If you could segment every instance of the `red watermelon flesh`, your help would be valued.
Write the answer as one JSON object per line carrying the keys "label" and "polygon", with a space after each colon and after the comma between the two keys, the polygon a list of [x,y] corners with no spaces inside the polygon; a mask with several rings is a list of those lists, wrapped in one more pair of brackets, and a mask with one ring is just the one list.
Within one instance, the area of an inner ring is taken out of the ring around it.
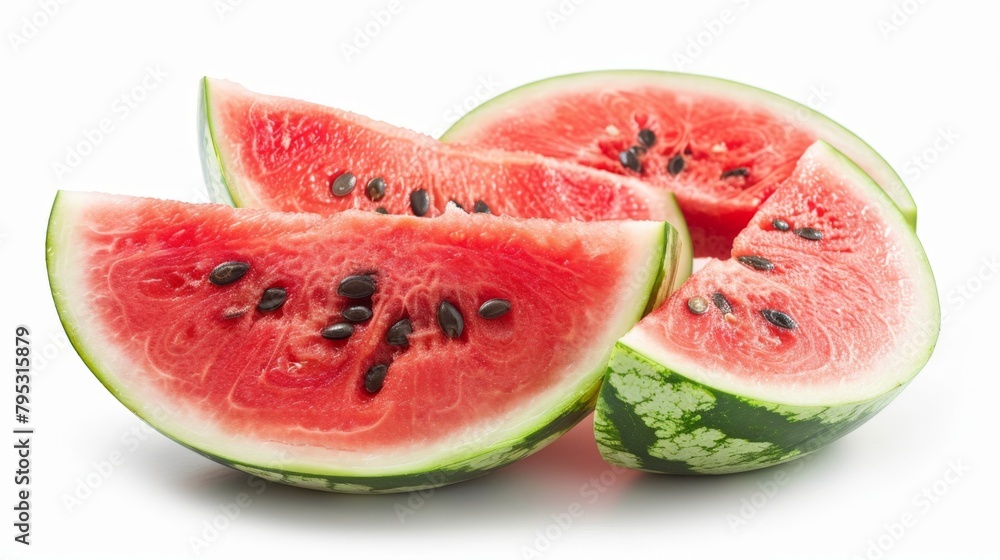
{"label": "red watermelon flesh", "polygon": [[[915,222],[915,205],[898,176],[878,154],[841,126],[803,106],[773,94],[744,85],[708,77],[647,71],[611,71],[579,74],[549,79],[517,88],[481,106],[454,125],[442,138],[450,142],[537,153],[642,180],[675,193],[687,220],[696,256],[726,257],[736,235],[745,227],[760,205],[791,172],[800,156],[816,139],[825,139],[853,159],[881,185],[911,222]],[[641,131],[655,139],[649,147],[638,138]],[[636,149],[633,161],[623,154]]]}
{"label": "red watermelon flesh", "polygon": [[[415,214],[410,195],[421,189],[427,192],[429,201],[428,216],[439,215],[451,200],[470,213],[481,202],[492,214],[565,220],[652,219],[683,223],[682,217],[671,199],[640,181],[528,154],[447,145],[432,138],[352,113],[294,99],[257,94],[229,81],[205,79],[203,85],[206,172],[210,183],[219,183],[216,194],[224,202],[231,200],[238,206],[329,214],[348,209],[374,210],[383,208],[392,214]],[[332,194],[333,181],[347,172],[356,177],[355,189],[342,197]],[[368,184],[378,177],[386,182],[382,198],[367,196]]]}
{"label": "red watermelon flesh", "polygon": [[[792,174],[761,207],[745,229],[736,237],[728,261],[709,260],[677,293],[622,340],[645,349],[656,347],[654,358],[700,382],[750,398],[801,405],[824,405],[862,401],[891,391],[914,375],[904,348],[909,341],[926,340],[930,332],[936,333],[937,309],[936,292],[927,261],[907,222],[859,169],[825,143],[818,143],[807,151]],[[696,315],[688,306],[693,297],[708,302],[708,312]],[[793,322],[781,325],[767,318],[768,310],[779,311]],[[732,311],[721,309],[715,300],[720,294]]]}
{"label": "red watermelon flesh", "polygon": [[[682,246],[674,285],[663,289],[675,289],[691,274],[692,246],[683,215],[672,194],[635,179],[532,154],[450,145],[420,134],[345,111],[299,100],[255,93],[231,82],[206,78],[202,82],[201,130],[203,167],[213,200],[243,207],[330,215],[350,208],[406,215],[437,216],[452,202],[466,211],[527,218],[593,221],[627,219],[665,221],[673,225]],[[354,176],[354,188],[339,196],[334,193],[334,183],[346,174]],[[381,181],[381,187],[371,187],[372,181]],[[422,197],[427,209],[417,207]]]}
{"label": "red watermelon flesh", "polygon": [[[584,416],[591,405],[612,344],[655,302],[660,283],[671,283],[678,242],[672,229],[656,222],[561,223],[464,214],[454,209],[434,220],[351,211],[327,217],[84,193],[60,193],[53,208],[48,241],[48,264],[54,298],[70,337],[95,374],[127,406],[179,441],[227,463],[332,480],[330,488],[351,477],[368,476],[366,492],[437,484],[422,480],[390,478],[424,470],[460,469],[467,478],[517,457],[489,457],[502,443],[525,454]],[[340,341],[322,337],[323,328],[346,321],[341,314],[351,305],[369,306],[372,318],[351,324],[355,333]],[[227,262],[245,262],[250,269],[235,282],[219,286],[209,280],[214,267]],[[339,284],[353,274],[365,276],[375,284],[374,295],[359,298],[340,295]],[[445,300],[461,312],[465,325],[456,339],[445,334],[438,314]],[[508,300],[511,310],[498,318],[484,319],[476,311],[493,297]],[[387,331],[401,319],[409,319],[413,329],[405,345],[387,344]],[[286,299],[278,309],[263,312],[258,304],[268,289],[284,289]],[[366,385],[366,373],[376,364],[388,364],[384,384],[374,394]],[[545,436],[516,447],[537,431]]]}

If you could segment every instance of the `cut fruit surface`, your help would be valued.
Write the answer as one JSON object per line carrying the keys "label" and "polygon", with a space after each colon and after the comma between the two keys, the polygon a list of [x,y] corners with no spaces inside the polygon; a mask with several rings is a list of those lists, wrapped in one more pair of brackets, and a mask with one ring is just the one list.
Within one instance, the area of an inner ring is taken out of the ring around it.
{"label": "cut fruit surface", "polygon": [[380,492],[435,486],[474,477],[526,455],[565,431],[590,411],[613,343],[656,303],[661,284],[671,283],[679,244],[673,229],[661,222],[562,223],[464,214],[454,208],[435,220],[348,210],[332,217],[62,191],[53,206],[47,240],[47,262],[54,301],[70,339],[95,375],[123,404],[171,438],[211,458],[272,480],[337,491]]}
{"label": "cut fruit surface", "polygon": [[243,207],[316,213],[328,215],[348,209],[378,210],[393,214],[432,216],[440,215],[450,202],[467,211],[519,217],[593,221],[629,219],[668,221],[683,241],[676,286],[690,275],[692,250],[683,216],[672,194],[633,179],[533,154],[448,145],[435,139],[341,110],[302,101],[253,93],[232,82],[205,78],[202,83],[200,131],[203,167],[213,200]]}
{"label": "cut fruit surface", "polygon": [[859,426],[889,402],[925,364],[933,349],[940,326],[938,295],[926,256],[908,222],[877,185],[852,162],[827,144],[819,141],[807,150],[789,178],[779,186],[735,240],[729,261],[711,260],[662,306],[619,340],[599,399],[595,427],[602,454],[612,463],[659,472],[686,473],[727,473],[768,466],[812,452]]}
{"label": "cut fruit surface", "polygon": [[688,222],[696,256],[727,257],[734,238],[744,228],[759,206],[791,172],[802,153],[817,139],[824,139],[859,164],[885,191],[913,225],[916,219],[916,208],[912,198],[890,165],[864,142],[837,123],[796,102],[750,86],[711,77],[655,71],[603,71],[556,77],[522,86],[482,104],[457,122],[441,139],[451,142],[512,150],[528,151],[639,179],[675,193]]}

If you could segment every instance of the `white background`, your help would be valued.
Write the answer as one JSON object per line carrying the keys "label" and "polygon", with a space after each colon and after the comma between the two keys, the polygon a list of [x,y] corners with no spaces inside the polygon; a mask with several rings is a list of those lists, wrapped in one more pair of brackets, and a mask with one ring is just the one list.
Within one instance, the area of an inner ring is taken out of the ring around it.
{"label": "white background", "polygon": [[[382,26],[371,15],[390,6],[387,0],[340,2],[219,2],[68,2],[49,17],[38,0],[3,1],[0,13],[3,117],[0,121],[2,313],[0,353],[12,353],[15,325],[30,325],[36,359],[32,400],[32,546],[13,543],[13,449],[0,454],[1,557],[179,558],[195,555],[192,536],[206,540],[200,557],[287,557],[306,553],[319,557],[576,558],[648,556],[660,558],[970,558],[996,554],[998,341],[999,277],[982,263],[998,259],[998,93],[1000,62],[997,3],[900,0],[647,2],[509,1],[492,3],[408,1]],[[319,493],[275,485],[252,486],[245,475],[218,466],[148,430],[101,387],[66,342],[50,299],[43,260],[46,218],[57,187],[205,201],[195,129],[197,80],[204,75],[234,79],[254,90],[324,102],[428,133],[439,132],[476,100],[477,86],[495,81],[493,94],[550,75],[604,68],[681,69],[744,81],[816,106],[870,142],[899,170],[920,207],[919,231],[935,270],[946,319],[936,353],[919,377],[889,408],[861,429],[810,459],[775,469],[727,477],[688,478],[612,472],[598,456],[587,424],[527,460],[478,480],[419,495],[357,496]],[[61,174],[53,168],[104,118],[114,126],[73,169]],[[12,378],[0,392],[10,414],[0,424],[14,428]],[[230,523],[221,517],[242,492],[251,500]],[[699,35],[703,47],[679,68],[677,59]],[[914,523],[894,536],[890,527],[909,513]],[[126,112],[119,98],[133,92],[142,99]],[[149,68],[166,74],[140,90]],[[357,41],[361,52],[346,57],[343,46]],[[121,459],[112,471],[101,465],[113,456]],[[71,508],[65,500],[74,494],[86,497]],[[729,24],[711,23],[730,9]],[[357,38],[367,24],[375,36]],[[929,160],[922,171],[912,159]]]}

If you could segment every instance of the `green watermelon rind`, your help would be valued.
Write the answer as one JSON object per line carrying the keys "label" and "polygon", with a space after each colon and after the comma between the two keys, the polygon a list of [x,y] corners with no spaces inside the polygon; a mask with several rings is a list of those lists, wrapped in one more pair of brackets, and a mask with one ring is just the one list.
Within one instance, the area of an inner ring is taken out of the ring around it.
{"label": "green watermelon rind", "polygon": [[[73,309],[72,271],[61,270],[67,255],[59,253],[62,243],[65,205],[60,203],[65,195],[59,191],[53,204],[46,237],[46,261],[53,300],[69,340],[83,361],[108,391],[128,409],[165,436],[210,459],[271,481],[324,490],[353,493],[380,493],[409,491],[439,486],[478,477],[530,454],[557,438],[589,414],[594,408],[607,357],[594,363],[598,366],[578,378],[582,381],[565,393],[541,416],[536,416],[518,425],[520,436],[491,442],[483,447],[475,447],[475,441],[463,444],[460,452],[452,451],[437,463],[421,465],[411,470],[354,472],[325,468],[319,465],[301,465],[289,459],[264,463],[252,463],[225,452],[214,451],[186,428],[172,422],[157,403],[147,403],[123,390],[115,381],[111,362],[117,358],[110,352],[102,352],[100,332],[85,332],[86,324]],[[636,278],[646,278],[645,285],[635,292],[647,294],[646,298],[634,302],[634,312],[623,318],[622,331],[645,314],[664,293],[661,285],[672,281],[674,268],[671,259],[677,257],[677,232],[668,224],[664,223],[649,240],[650,259],[646,271],[635,271]]]}
{"label": "green watermelon rind", "polygon": [[865,401],[827,406],[795,406],[757,400],[722,391],[671,370],[626,344],[619,343],[614,350],[598,400],[594,423],[595,436],[602,456],[611,464],[644,471],[673,474],[728,474],[773,466],[814,452],[855,429],[870,419],[902,391],[904,384],[883,395]]}
{"label": "green watermelon rind", "polygon": [[239,190],[234,187],[234,180],[229,175],[226,167],[222,165],[223,159],[216,140],[216,134],[212,125],[210,97],[210,83],[206,76],[201,81],[199,93],[198,122],[198,144],[204,179],[210,200],[217,203],[240,207],[244,205],[239,195]]}
{"label": "green watermelon rind", "polygon": [[784,110],[780,115],[793,113],[817,131],[820,138],[831,143],[850,157],[868,164],[868,172],[879,174],[873,179],[886,191],[914,230],[917,222],[916,204],[901,178],[887,161],[864,140],[832,119],[801,103],[764,89],[734,81],[705,75],[642,69],[624,69],[580,72],[543,79],[516,87],[481,104],[454,123],[439,139],[448,142],[460,142],[464,133],[476,130],[484,122],[489,122],[496,115],[502,114],[505,106],[518,101],[526,95],[542,94],[549,90],[556,91],[570,89],[576,84],[592,80],[637,79],[652,83],[659,81],[675,84],[687,84],[701,91],[714,91],[731,98],[753,98],[773,110]]}
{"label": "green watermelon rind", "polygon": [[899,395],[929,360],[937,341],[941,319],[936,283],[928,260],[919,241],[884,191],[849,158],[825,142],[819,141],[822,156],[837,159],[846,175],[852,174],[856,184],[885,208],[898,216],[899,230],[912,244],[914,266],[923,273],[923,294],[933,299],[926,325],[917,325],[928,337],[924,351],[910,355],[896,354],[887,366],[899,370],[890,386],[874,394],[867,394],[855,399],[833,399],[828,403],[779,401],[758,395],[750,396],[710,383],[711,375],[694,375],[666,365],[651,342],[630,332],[620,339],[613,350],[598,399],[594,420],[595,437],[602,456],[611,464],[651,472],[675,474],[727,474],[764,468],[798,458],[820,449],[865,423]]}
{"label": "green watermelon rind", "polygon": [[466,481],[482,476],[527,456],[549,444],[578,423],[593,410],[600,379],[590,391],[593,396],[564,411],[539,430],[520,440],[510,442],[506,445],[499,445],[459,463],[415,472],[388,476],[357,476],[346,474],[335,475],[310,473],[277,467],[253,465],[209,454],[178,440],[183,445],[217,462],[269,481],[313,489],[345,493],[370,494],[408,492]]}

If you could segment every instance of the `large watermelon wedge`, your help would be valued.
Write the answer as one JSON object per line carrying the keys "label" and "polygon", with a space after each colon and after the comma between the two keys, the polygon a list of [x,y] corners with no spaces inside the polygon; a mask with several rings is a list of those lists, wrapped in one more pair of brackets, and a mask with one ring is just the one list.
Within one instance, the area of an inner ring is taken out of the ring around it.
{"label": "large watermelon wedge", "polygon": [[928,360],[938,336],[940,317],[936,286],[924,252],[909,223],[872,179],[828,144],[819,142],[808,149],[787,181],[767,200],[735,242],[730,260],[712,260],[654,313],[644,319],[617,344],[598,403],[595,428],[602,455],[611,463],[651,471],[673,473],[730,473],[768,466],[817,450],[865,422],[896,396]]}
{"label": "large watermelon wedge", "polygon": [[794,101],[750,86],[711,77],[656,71],[603,71],[556,77],[522,86],[488,101],[457,122],[442,138],[447,141],[514,150],[529,151],[641,179],[675,193],[688,222],[696,256],[727,257],[734,238],[744,228],[758,207],[790,173],[801,154],[817,139],[825,139],[860,165],[887,193],[913,225],[916,221],[916,207],[909,193],[890,165],[864,142],[837,123]]}
{"label": "large watermelon wedge", "polygon": [[53,298],[68,336],[88,366],[118,400],[164,434],[215,460],[266,478],[296,485],[348,492],[384,492],[436,486],[477,476],[533,452],[585,417],[592,408],[612,345],[655,303],[661,284],[670,284],[679,244],[674,229],[661,222],[562,223],[464,214],[455,208],[434,220],[349,210],[332,218],[98,194],[62,192],[53,205],[47,240],[47,261]]}
{"label": "large watermelon wedge", "polygon": [[254,93],[233,82],[205,78],[202,82],[199,135],[204,173],[213,201],[244,207],[331,214],[350,208],[399,214],[437,216],[452,201],[467,211],[527,218],[545,218],[563,221],[632,219],[666,221],[675,228],[682,242],[676,287],[690,275],[692,249],[684,218],[673,195],[638,180],[532,154],[448,145],[429,137],[345,111],[299,100]]}

